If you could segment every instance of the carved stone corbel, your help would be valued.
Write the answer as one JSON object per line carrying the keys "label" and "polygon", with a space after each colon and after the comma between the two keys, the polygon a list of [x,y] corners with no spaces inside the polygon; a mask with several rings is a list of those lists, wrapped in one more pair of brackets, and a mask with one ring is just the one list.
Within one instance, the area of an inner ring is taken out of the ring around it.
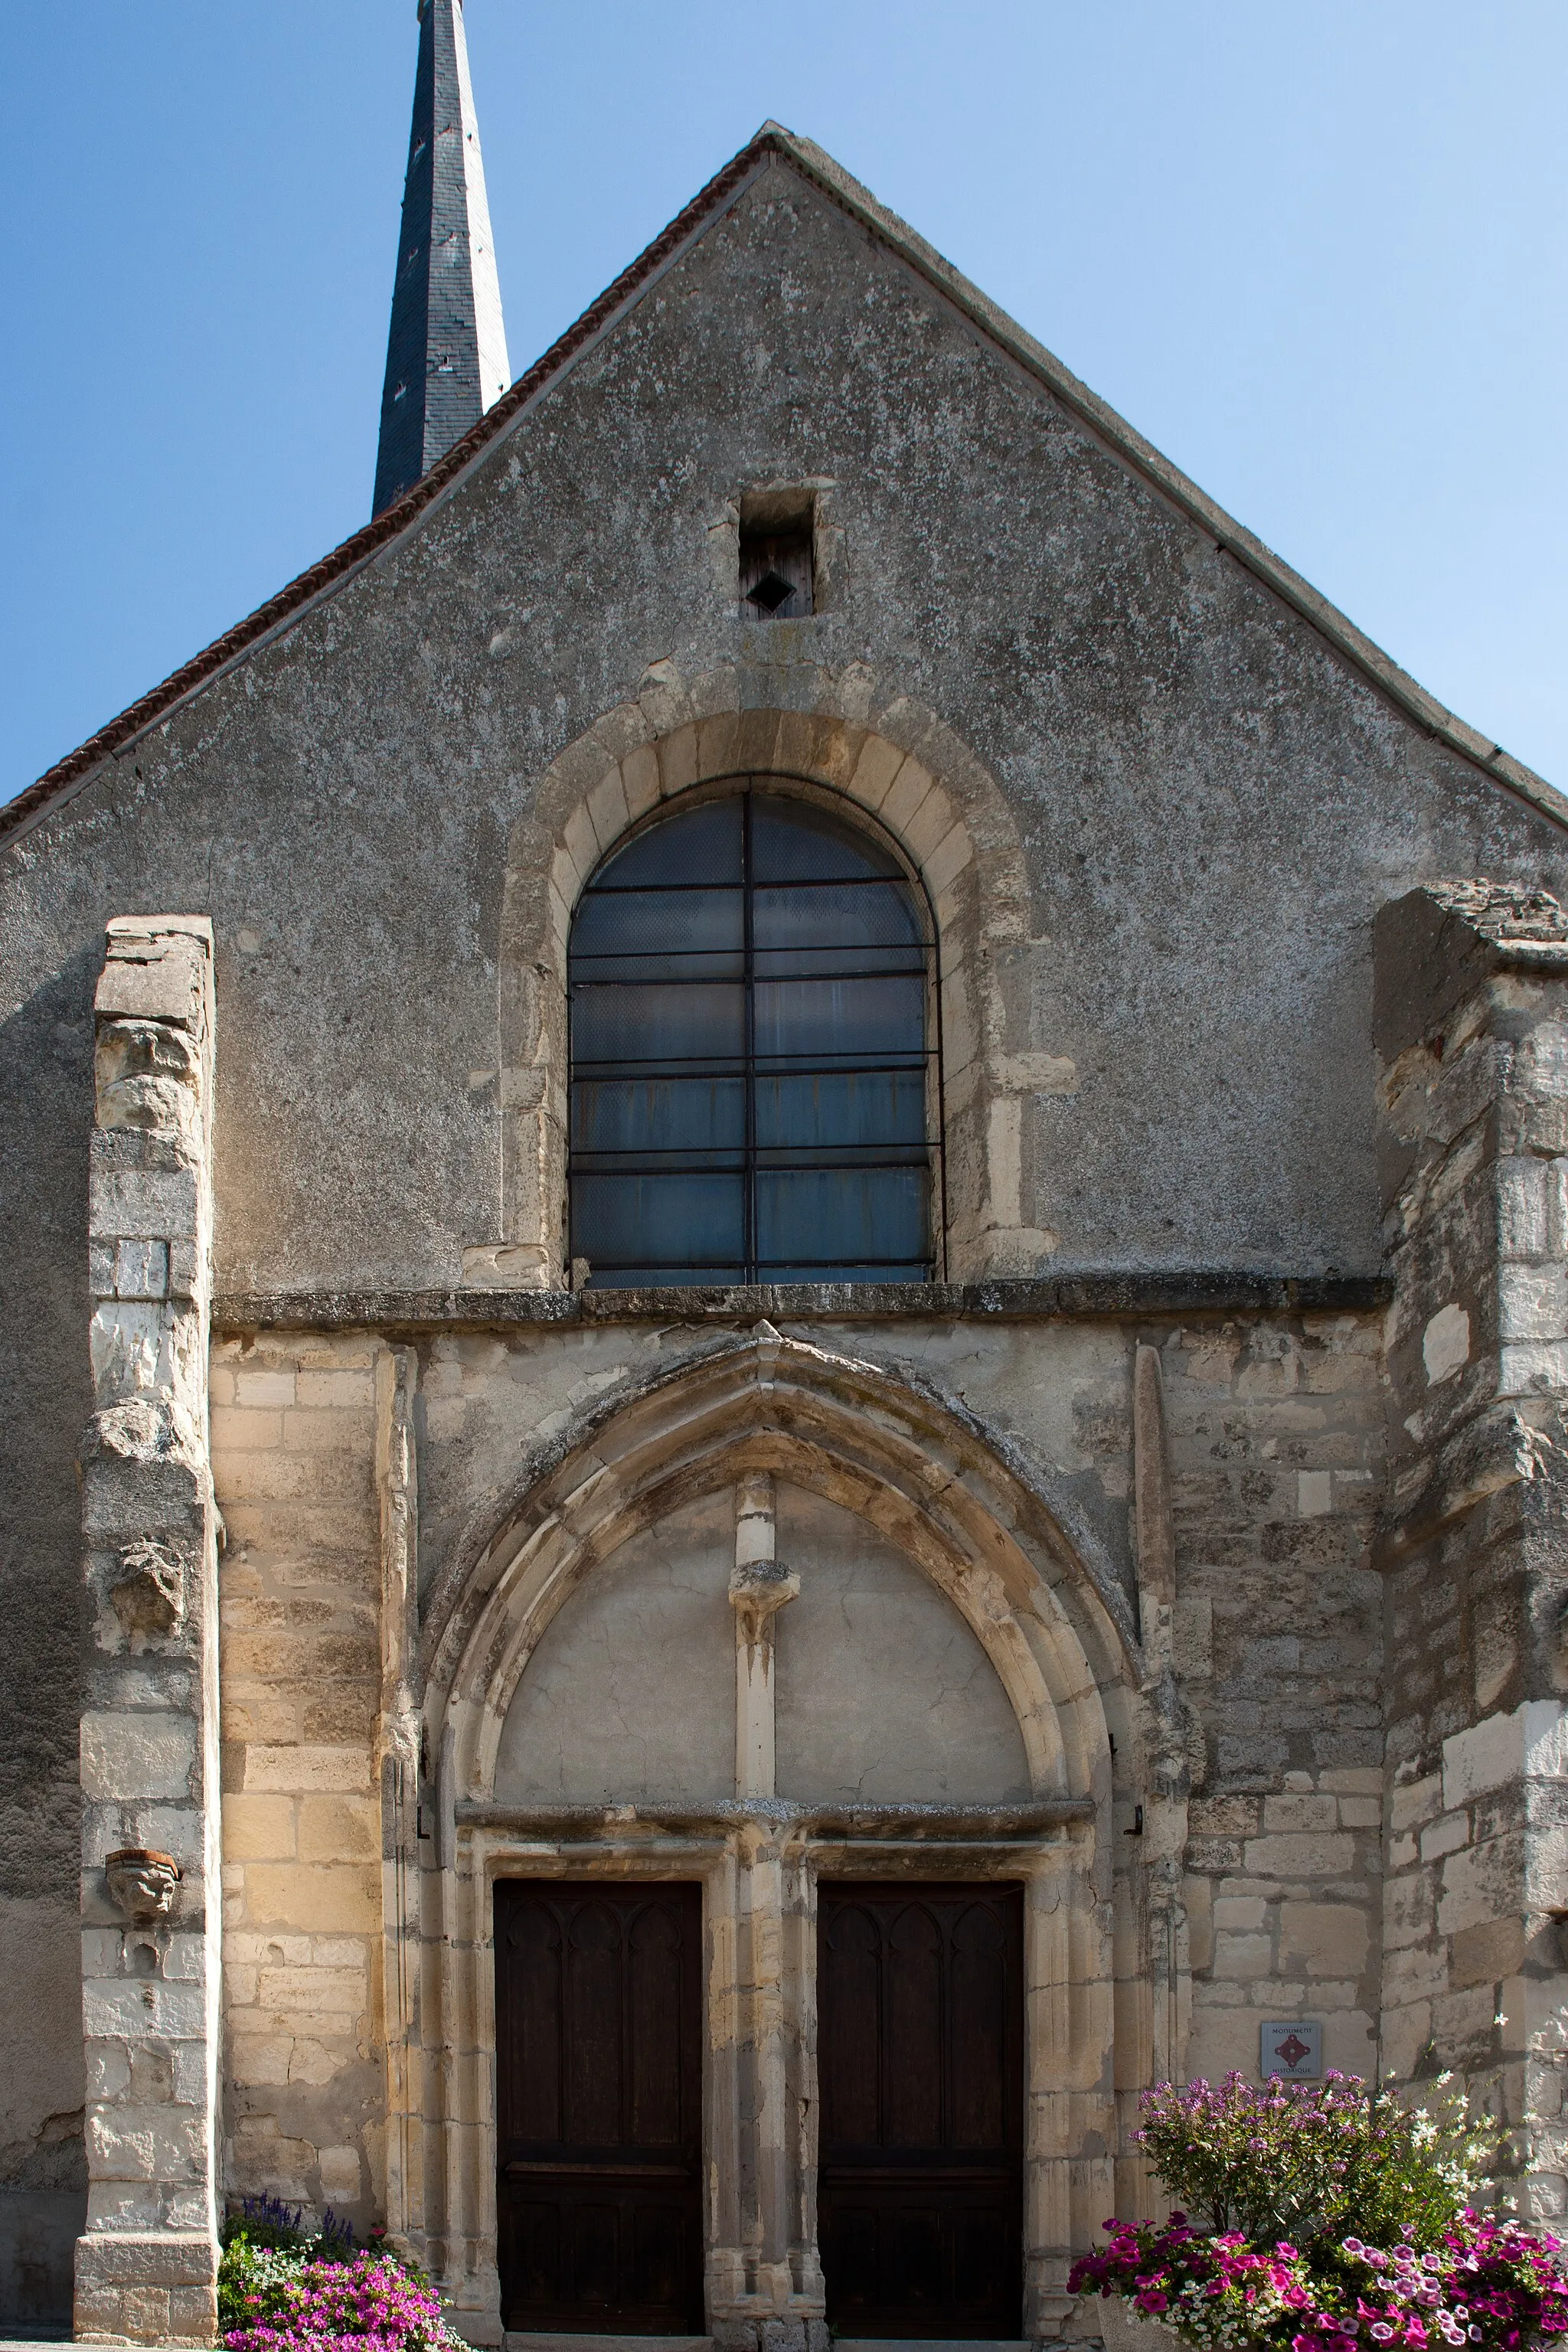
{"label": "carved stone corbel", "polygon": [[749,1653],[765,1640],[771,1642],[771,1621],[777,1612],[800,1593],[800,1574],[776,1560],[757,1563],[732,1570],[729,1585],[729,1599],[737,1614],[741,1637]]}
{"label": "carved stone corbel", "polygon": [[110,1853],[105,1859],[105,1874],[110,1898],[126,1918],[138,1925],[149,1925],[169,1917],[183,1873],[177,1860],[169,1853],[143,1848],[127,1848]]}
{"label": "carved stone corbel", "polygon": [[108,1597],[125,1638],[133,1649],[144,1641],[166,1639],[180,1633],[185,1614],[185,1583],[184,1564],[176,1552],[166,1544],[144,1538],[123,1547],[120,1552],[115,1577]]}

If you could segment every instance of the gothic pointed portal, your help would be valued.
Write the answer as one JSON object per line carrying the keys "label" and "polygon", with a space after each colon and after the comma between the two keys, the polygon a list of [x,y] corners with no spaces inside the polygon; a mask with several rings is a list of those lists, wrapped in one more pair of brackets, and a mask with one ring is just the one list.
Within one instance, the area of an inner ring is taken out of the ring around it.
{"label": "gothic pointed portal", "polygon": [[374,510],[378,515],[414,484],[497,401],[510,382],[510,370],[460,0],[420,0],[420,39],[416,92],[382,410]]}

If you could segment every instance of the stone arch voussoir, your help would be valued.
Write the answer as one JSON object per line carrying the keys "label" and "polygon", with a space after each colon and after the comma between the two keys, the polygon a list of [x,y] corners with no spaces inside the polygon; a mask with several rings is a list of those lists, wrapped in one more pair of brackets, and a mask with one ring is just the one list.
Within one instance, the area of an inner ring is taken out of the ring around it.
{"label": "stone arch voussoir", "polygon": [[434,1607],[426,1656],[426,1722],[451,1762],[455,1797],[484,1802],[491,1796],[501,1726],[528,1660],[557,1611],[597,1565],[638,1528],[751,1469],[768,1469],[842,1503],[886,1533],[960,1609],[995,1668],[1016,1714],[1037,1793],[1107,1798],[1110,1761],[1102,1690],[1109,1682],[1138,1680],[1138,1664],[1102,1563],[1088,1564],[1047,1505],[948,1407],[871,1364],[785,1339],[764,1326],[746,1339],[700,1358],[613,1406],[515,1496],[487,1541]]}
{"label": "stone arch voussoir", "polygon": [[805,663],[763,674],[726,667],[687,680],[667,661],[647,673],[637,699],[611,710],[558,756],[538,782],[531,814],[513,829],[505,885],[500,980],[500,1088],[504,1136],[504,1195],[499,1242],[466,1253],[465,1279],[556,1286],[563,1281],[567,1048],[565,992],[567,942],[574,904],[595,869],[621,835],[665,802],[731,773],[778,773],[839,794],[887,827],[923,881],[936,921],[941,991],[948,1278],[963,1281],[1035,1273],[1056,1238],[1023,1223],[1020,1138],[1023,1102],[1055,1078],[1037,1055],[1010,1053],[1002,978],[1006,945],[1029,935],[1029,888],[1022,845],[1012,810],[991,774],[936,715],[905,696],[886,696],[863,667],[836,672]]}

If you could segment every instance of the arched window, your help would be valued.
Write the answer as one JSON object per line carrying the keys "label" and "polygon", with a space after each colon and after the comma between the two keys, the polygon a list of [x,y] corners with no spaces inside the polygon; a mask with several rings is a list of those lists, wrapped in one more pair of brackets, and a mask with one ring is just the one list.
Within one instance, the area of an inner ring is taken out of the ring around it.
{"label": "arched window", "polygon": [[912,1282],[931,1278],[936,1079],[929,1005],[931,961],[925,907],[889,849],[807,801],[752,782],[651,824],[598,868],[576,909],[569,954],[572,1062],[570,1160],[571,1255],[587,1261],[594,1286],[793,1282]]}

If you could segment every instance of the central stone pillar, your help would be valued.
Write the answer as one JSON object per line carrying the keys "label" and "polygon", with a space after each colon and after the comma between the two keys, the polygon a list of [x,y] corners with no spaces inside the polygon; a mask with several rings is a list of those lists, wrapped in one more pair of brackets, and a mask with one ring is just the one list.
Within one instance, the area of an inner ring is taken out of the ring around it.
{"label": "central stone pillar", "polygon": [[775,1560],[776,1530],[773,1480],[765,1474],[747,1477],[738,1488],[735,1559],[728,1593],[737,1618],[736,1795],[772,1798],[776,1792],[773,1621],[778,1611],[799,1594],[799,1576]]}
{"label": "central stone pillar", "polygon": [[728,2059],[732,2086],[735,2193],[728,2200],[736,2242],[712,2249],[708,2304],[720,2352],[803,2352],[826,2343],[822,2280],[808,2215],[805,2030],[813,1923],[804,1867],[782,1855],[783,1823],[768,1815],[776,1790],[774,1638],[777,1612],[799,1593],[800,1577],[776,1559],[775,1496],[770,1475],[746,1476],[737,1488],[735,1559],[728,1593],[736,1616],[736,1796],[756,1801],[757,1814],[736,1833],[733,1915],[724,1927],[733,1940],[734,2025]]}
{"label": "central stone pillar", "polygon": [[211,1213],[210,1116],[214,1027],[211,929],[204,918],[156,917],[111,922],[96,1003],[96,1104],[89,1192],[90,1357],[96,1408],[81,1448],[87,1600],[80,1768],[82,1803],[82,1976],[89,2187],[86,2231],[77,2243],[74,2329],[79,2340],[210,2344],[216,2327],[216,2126],[220,1989],[216,1534],[206,1428]]}

